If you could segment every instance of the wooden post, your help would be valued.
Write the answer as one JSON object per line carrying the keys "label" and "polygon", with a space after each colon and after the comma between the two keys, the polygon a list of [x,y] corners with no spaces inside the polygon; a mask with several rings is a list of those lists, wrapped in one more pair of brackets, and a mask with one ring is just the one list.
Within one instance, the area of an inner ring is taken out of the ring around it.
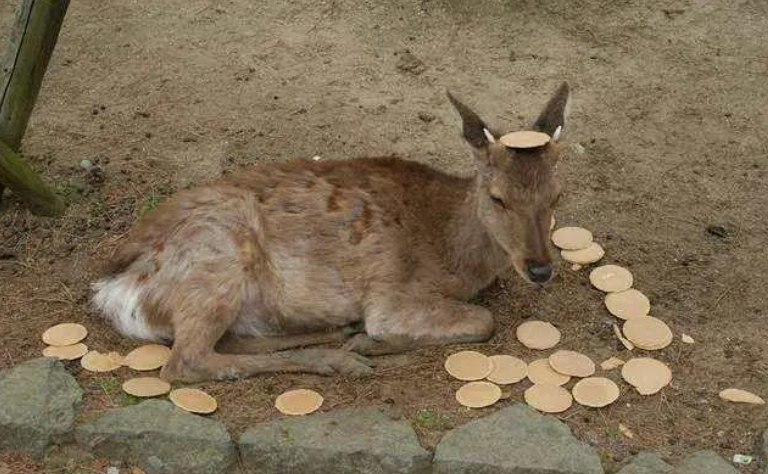
{"label": "wooden post", "polygon": [[33,212],[45,215],[60,215],[65,209],[63,202],[19,156],[7,145],[0,141],[0,181],[4,183],[23,201],[28,205]]}
{"label": "wooden post", "polygon": [[0,185],[6,186],[40,213],[52,215],[60,214],[63,210],[63,204],[60,199],[14,152],[18,151],[37,98],[46,68],[55,46],[64,17],[70,0],[22,0],[16,18],[8,49],[0,67],[0,139],[6,146],[0,147],[2,157],[0,161]]}

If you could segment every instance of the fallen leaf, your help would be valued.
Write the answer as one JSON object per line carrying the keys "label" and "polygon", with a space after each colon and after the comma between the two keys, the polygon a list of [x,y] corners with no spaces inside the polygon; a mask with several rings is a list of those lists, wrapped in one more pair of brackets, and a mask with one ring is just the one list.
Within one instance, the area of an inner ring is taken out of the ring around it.
{"label": "fallen leaf", "polygon": [[628,427],[620,423],[619,422],[618,427],[618,428],[621,434],[627,438],[629,439],[633,439],[635,435],[634,434]]}

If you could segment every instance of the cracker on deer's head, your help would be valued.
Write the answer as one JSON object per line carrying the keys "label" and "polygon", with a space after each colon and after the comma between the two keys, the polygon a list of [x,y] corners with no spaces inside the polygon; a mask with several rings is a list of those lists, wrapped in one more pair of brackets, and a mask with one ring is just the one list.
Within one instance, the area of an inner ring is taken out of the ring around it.
{"label": "cracker on deer's head", "polygon": [[515,270],[529,282],[540,284],[549,281],[552,275],[550,240],[550,228],[553,211],[561,192],[560,186],[556,179],[555,168],[559,152],[557,142],[563,132],[566,108],[569,96],[569,85],[563,82],[538,118],[528,129],[549,134],[552,140],[540,147],[524,149],[509,148],[500,143],[498,134],[492,131],[476,113],[449,94],[449,99],[462,119],[464,140],[468,144],[477,163],[476,196],[478,216],[493,237],[508,255]]}

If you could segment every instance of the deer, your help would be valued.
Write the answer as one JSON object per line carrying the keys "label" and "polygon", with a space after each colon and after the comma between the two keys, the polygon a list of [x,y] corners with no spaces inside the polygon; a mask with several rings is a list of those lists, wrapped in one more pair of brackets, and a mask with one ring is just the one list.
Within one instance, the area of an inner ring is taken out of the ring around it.
{"label": "deer", "polygon": [[329,160],[293,159],[278,163],[256,165],[201,186],[179,192],[140,219],[114,253],[102,277],[94,283],[92,301],[98,311],[126,338],[172,344],[170,357],[159,375],[165,380],[190,382],[240,378],[275,372],[300,372],[330,375],[362,376],[374,372],[373,356],[400,353],[438,345],[484,342],[493,336],[495,325],[490,310],[466,301],[512,270],[532,285],[543,285],[553,277],[550,227],[553,211],[562,191],[555,175],[570,90],[563,82],[528,129],[548,134],[552,139],[544,146],[528,149],[510,149],[499,142],[500,135],[450,92],[446,95],[461,120],[461,135],[476,169],[470,176],[455,176],[418,162],[394,157]]}

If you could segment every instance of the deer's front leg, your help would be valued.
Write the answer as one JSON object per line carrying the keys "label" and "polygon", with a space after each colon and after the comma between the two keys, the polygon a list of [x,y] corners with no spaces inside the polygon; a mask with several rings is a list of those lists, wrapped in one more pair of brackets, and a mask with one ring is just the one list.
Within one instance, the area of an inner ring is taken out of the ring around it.
{"label": "deer's front leg", "polygon": [[389,295],[373,299],[366,305],[365,316],[365,333],[356,335],[346,343],[345,349],[364,355],[380,355],[398,353],[430,346],[485,341],[493,335],[494,325],[492,315],[487,309],[455,300],[436,297],[413,297],[403,294]]}

